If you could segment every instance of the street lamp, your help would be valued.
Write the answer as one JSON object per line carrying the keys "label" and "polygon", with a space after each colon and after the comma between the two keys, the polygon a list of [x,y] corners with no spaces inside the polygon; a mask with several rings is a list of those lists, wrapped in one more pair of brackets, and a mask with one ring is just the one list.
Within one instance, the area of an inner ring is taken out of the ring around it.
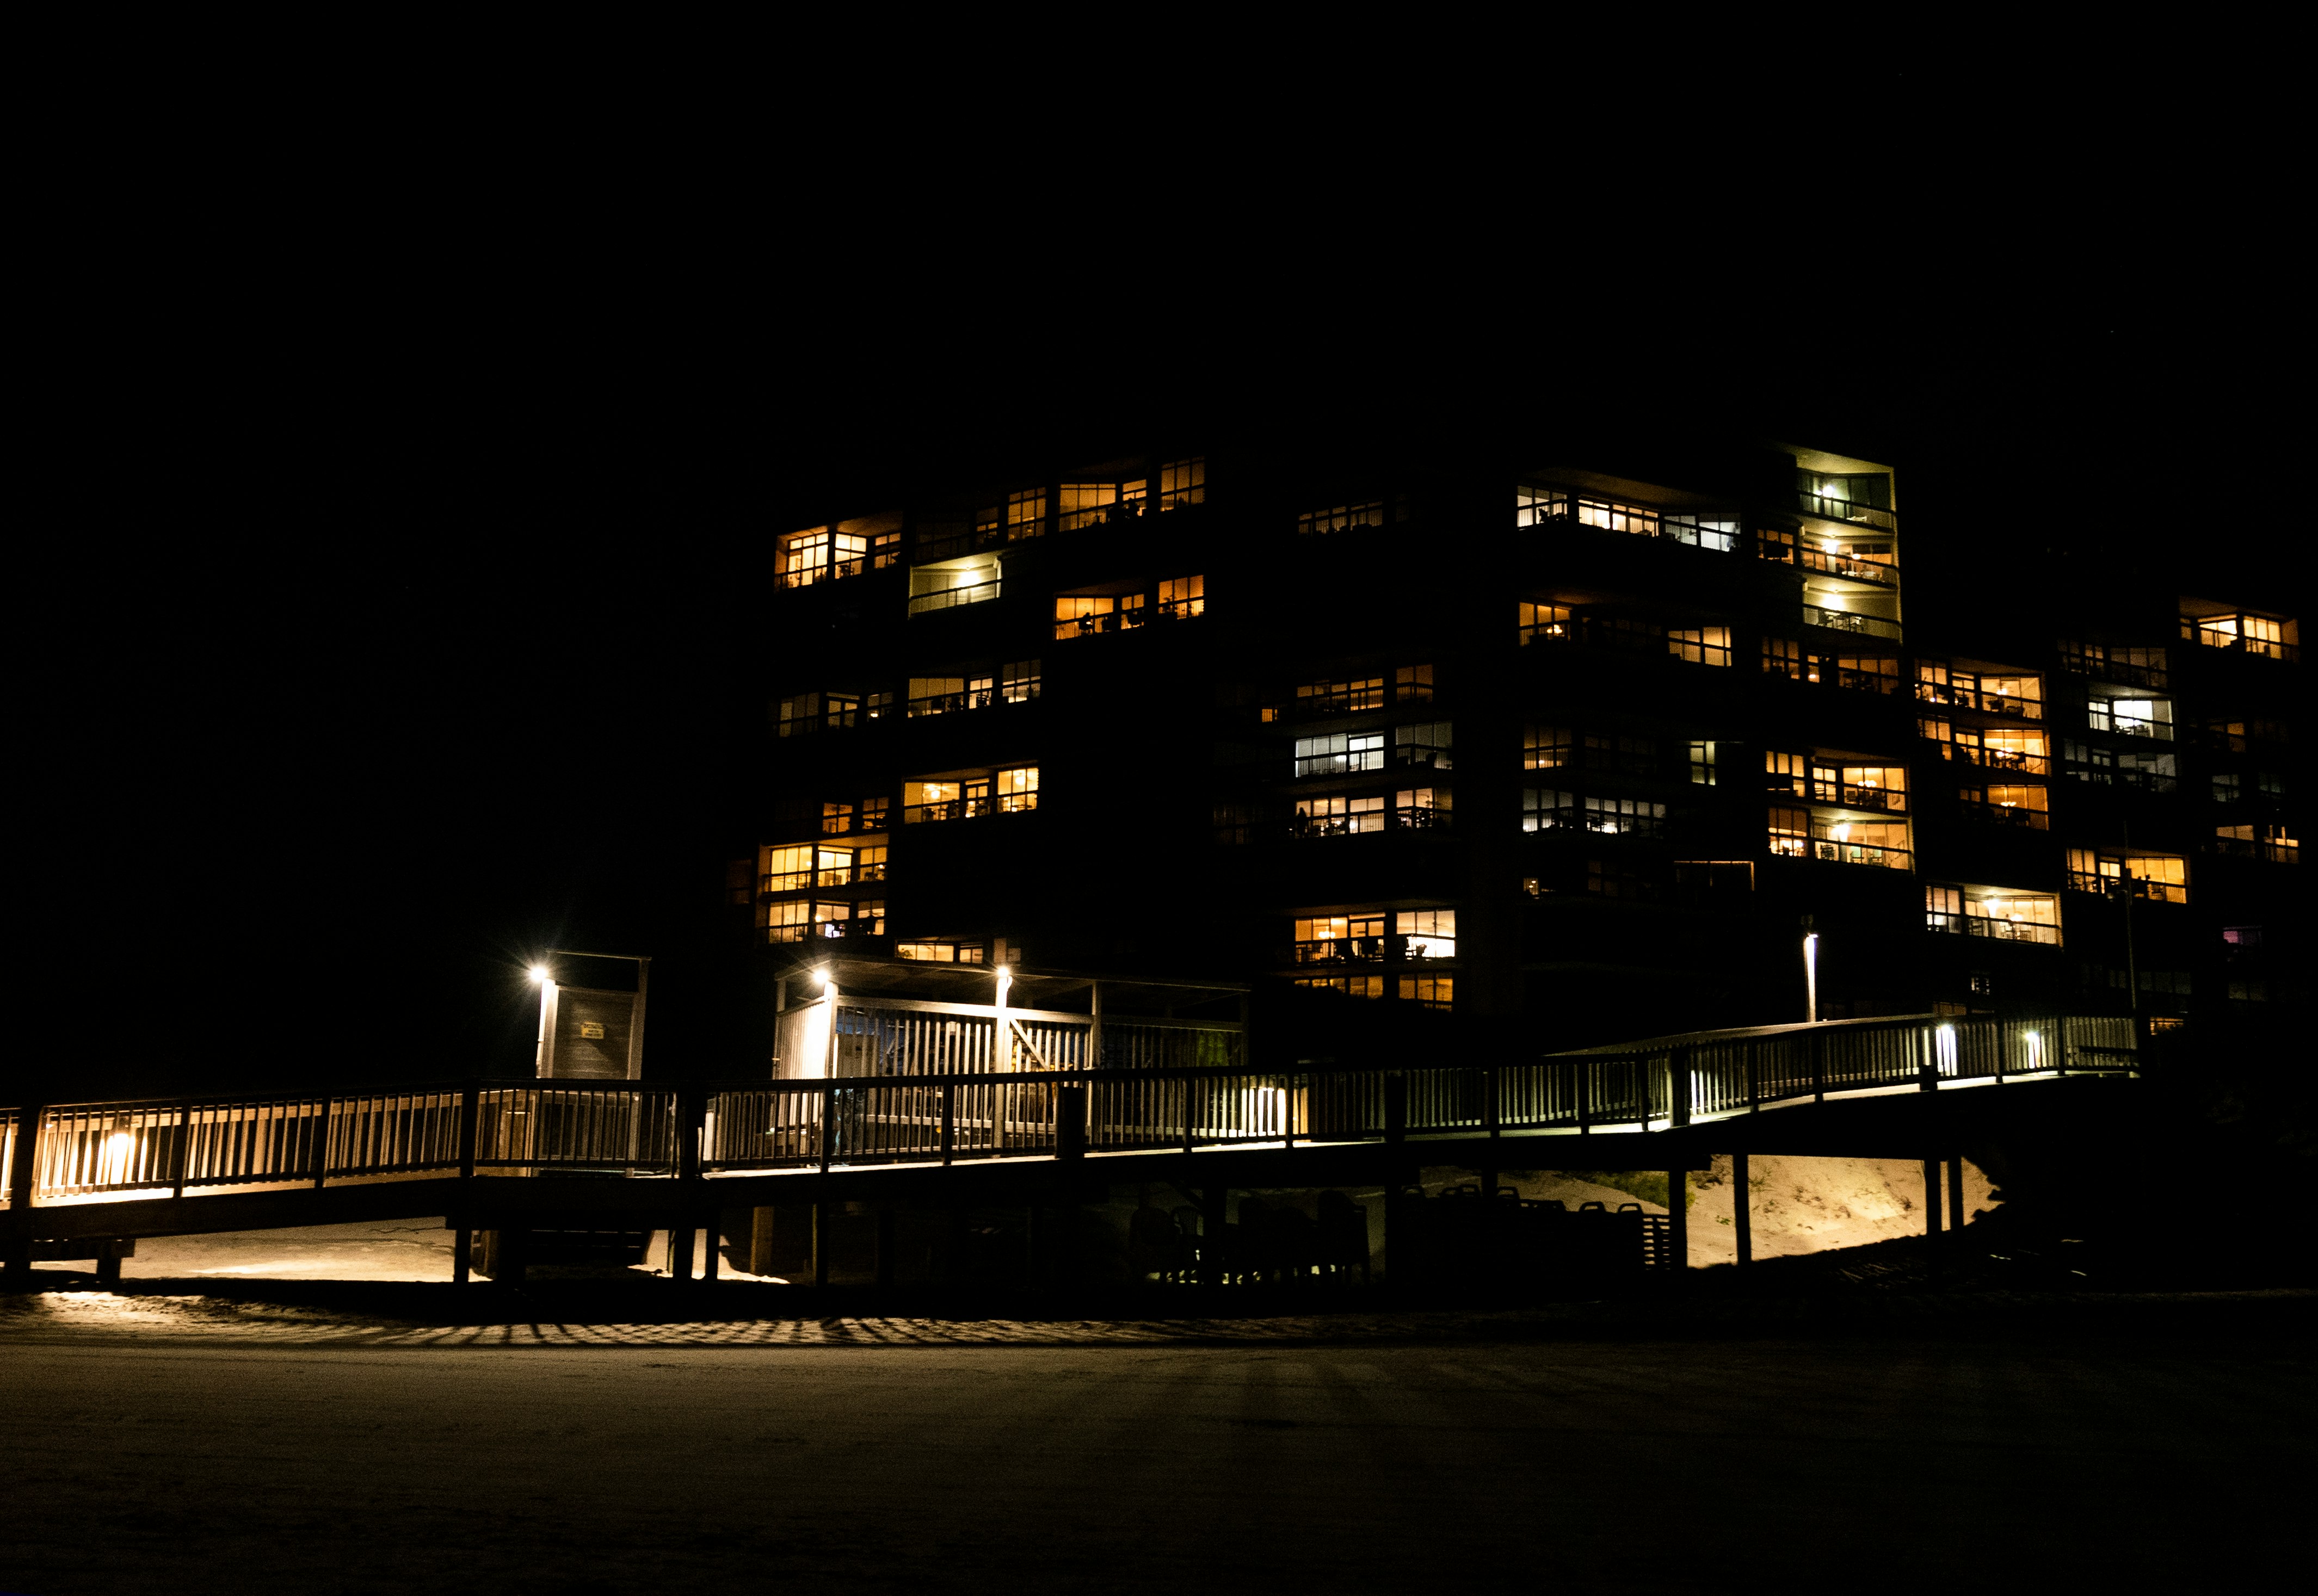
{"label": "street lamp", "polygon": [[1802,938],[1802,950],[1806,984],[1806,1019],[1808,1023],[1816,1023],[1818,1019],[1817,979],[1816,968],[1818,936],[1811,928],[1813,918],[1806,914],[1802,920],[1805,934]]}

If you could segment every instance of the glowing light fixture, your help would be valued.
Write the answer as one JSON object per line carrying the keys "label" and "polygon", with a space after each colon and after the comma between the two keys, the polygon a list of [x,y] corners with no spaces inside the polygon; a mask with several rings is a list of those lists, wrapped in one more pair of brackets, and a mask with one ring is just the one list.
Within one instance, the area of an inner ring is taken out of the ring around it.
{"label": "glowing light fixture", "polygon": [[534,964],[527,972],[528,977],[533,982],[543,984],[550,981],[550,972],[544,965]]}
{"label": "glowing light fixture", "polygon": [[826,967],[813,971],[813,977],[824,991],[831,985],[831,974]]}

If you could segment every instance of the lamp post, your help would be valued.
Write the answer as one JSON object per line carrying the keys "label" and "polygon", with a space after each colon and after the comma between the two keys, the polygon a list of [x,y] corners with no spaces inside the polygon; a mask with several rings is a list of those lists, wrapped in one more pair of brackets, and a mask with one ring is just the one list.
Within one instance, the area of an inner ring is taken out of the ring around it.
{"label": "lamp post", "polygon": [[1802,919],[1802,952],[1806,986],[1806,1021],[1812,1024],[1818,1022],[1817,973],[1817,946],[1819,938],[1812,928],[1812,916],[1805,915]]}

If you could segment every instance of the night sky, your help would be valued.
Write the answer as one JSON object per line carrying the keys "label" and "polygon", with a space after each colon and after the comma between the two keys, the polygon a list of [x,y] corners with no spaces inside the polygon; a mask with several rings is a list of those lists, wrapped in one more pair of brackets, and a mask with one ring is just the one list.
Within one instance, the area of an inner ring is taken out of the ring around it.
{"label": "night sky", "polygon": [[1211,332],[1128,360],[1113,322],[934,336],[936,322],[788,335],[763,318],[727,337],[625,325],[616,339],[538,307],[511,333],[475,309],[446,323],[301,327],[256,305],[244,322],[164,329],[51,418],[58,471],[19,608],[26,645],[22,997],[37,1042],[6,1055],[11,1098],[528,1072],[534,998],[520,972],[535,949],[555,945],[657,954],[649,1053],[652,1073],[732,1073],[729,960],[717,905],[727,838],[749,812],[737,779],[763,709],[750,662],[772,533],[897,500],[919,486],[1138,448],[1147,426],[1181,424],[1240,437],[1544,433],[1574,415],[1731,426],[1897,463],[1914,582],[1937,551],[1952,579],[2002,581],[2009,549],[2062,539],[2170,569],[2188,531],[2202,583],[2282,602],[2277,570],[2302,445],[2250,375],[2263,361],[2258,318],[2161,321],[2102,299],[2025,293],[1998,313],[1883,300],[1865,296],[1821,331],[1795,308],[1663,312],[1559,339],[1542,309],[1509,324],[1307,327],[1290,344]]}

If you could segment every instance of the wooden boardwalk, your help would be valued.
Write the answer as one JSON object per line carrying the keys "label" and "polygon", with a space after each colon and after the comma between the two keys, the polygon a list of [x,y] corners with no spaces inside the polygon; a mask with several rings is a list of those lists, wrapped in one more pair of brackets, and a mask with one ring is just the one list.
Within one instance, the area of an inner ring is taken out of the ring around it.
{"label": "wooden boardwalk", "polygon": [[[687,1224],[711,1210],[839,1196],[931,1196],[972,1172],[1119,1180],[1179,1179],[1190,1159],[1207,1185],[1330,1185],[1422,1162],[1512,1169],[1576,1157],[1588,1167],[1690,1168],[1708,1138],[1734,1146],[1740,1125],[1827,1103],[2134,1073],[2138,1060],[2129,1019],[2054,1014],[2032,1019],[1907,1018],[1707,1032],[1519,1061],[1277,1071],[1232,1065],[873,1074],[679,1087],[640,1082],[473,1081],[369,1091],[29,1106],[0,1111],[0,1245],[20,1276],[35,1242],[223,1231],[449,1213],[484,1225],[497,1214],[617,1212]],[[1626,1137],[1581,1153],[1561,1138]]]}

